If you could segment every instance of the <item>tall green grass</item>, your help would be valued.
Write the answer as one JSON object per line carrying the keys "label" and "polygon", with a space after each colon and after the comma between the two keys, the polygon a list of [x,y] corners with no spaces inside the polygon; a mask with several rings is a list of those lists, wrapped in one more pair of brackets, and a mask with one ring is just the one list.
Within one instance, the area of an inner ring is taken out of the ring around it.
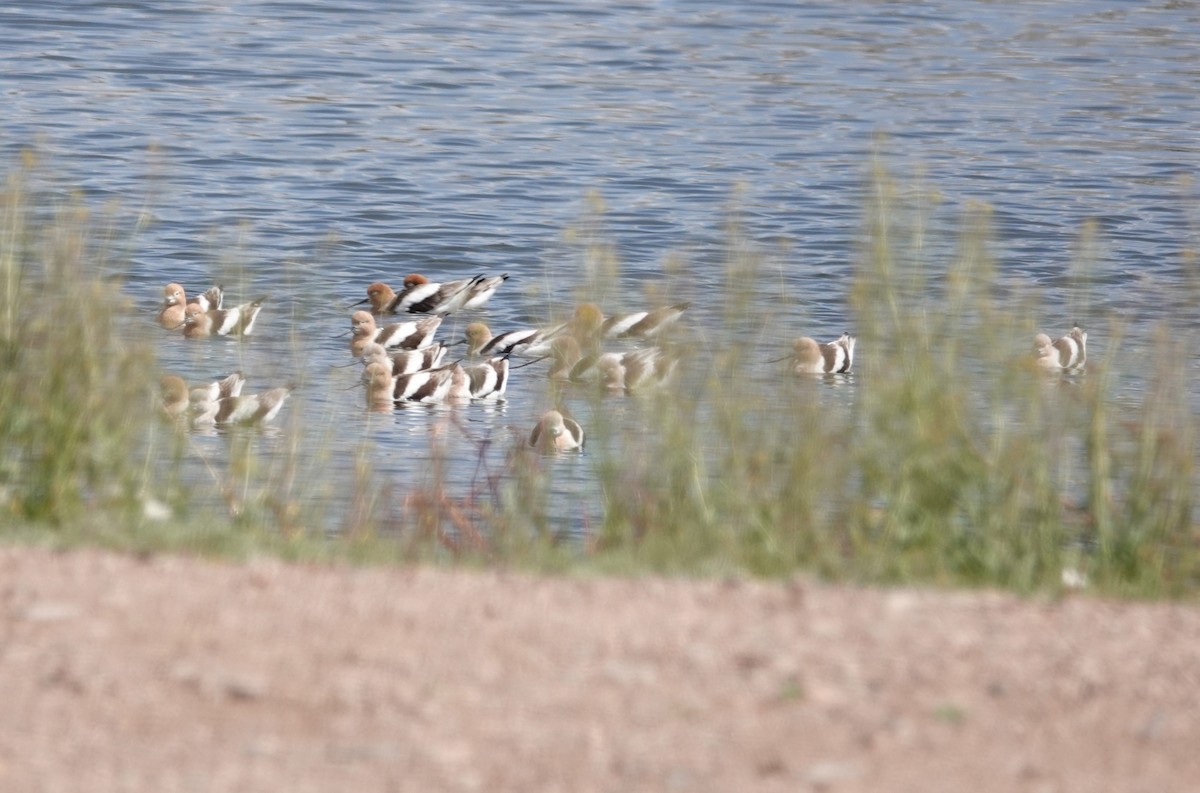
{"label": "tall green grass", "polygon": [[[1031,366],[1031,340],[1040,323],[1065,332],[1073,317],[1047,317],[1037,294],[1001,290],[991,247],[990,207],[980,204],[963,208],[957,249],[949,261],[936,261],[925,243],[932,203],[921,187],[903,190],[877,161],[865,189],[864,234],[848,306],[859,341],[853,408],[830,410],[830,384],[782,375],[765,392],[751,370],[766,356],[757,338],[775,338],[775,355],[804,328],[765,327],[763,334],[747,333],[746,320],[760,294],[750,286],[770,277],[765,256],[746,243],[735,219],[728,232],[725,327],[701,353],[710,375],[647,405],[652,433],[633,433],[602,471],[611,500],[605,535],[607,546],[655,570],[737,568],[774,576],[802,569],[858,581],[1002,586],[1024,591],[1051,589],[1082,579],[1105,591],[1152,596],[1192,593],[1200,581],[1200,529],[1194,521],[1196,423],[1187,386],[1187,340],[1161,327],[1142,403],[1115,411],[1114,382],[1145,362],[1122,358],[1120,319],[1092,317],[1092,356],[1082,377],[1048,376]],[[1070,278],[1083,300],[1096,246],[1094,226],[1083,228]]]}
{"label": "tall green grass", "polygon": [[129,406],[146,404],[146,373],[153,371],[151,354],[144,346],[124,344],[113,320],[126,304],[117,287],[100,277],[113,245],[104,217],[97,219],[78,196],[56,202],[49,199],[36,178],[37,158],[29,153],[6,175],[0,199],[0,433],[3,442],[0,477],[7,507],[20,520],[62,526],[97,512],[125,513],[136,503],[140,485],[139,427],[130,418]]}
{"label": "tall green grass", "polygon": [[[331,457],[300,452],[293,425],[270,458],[259,453],[252,434],[234,436],[221,459],[207,459],[210,482],[185,481],[182,459],[196,452],[190,437],[155,414],[159,374],[150,343],[122,330],[129,308],[110,272],[120,272],[124,232],[76,196],[64,202],[42,187],[35,155],[10,167],[0,197],[0,497],[11,535],[60,542],[99,542],[126,548],[343,558],[378,562],[427,560],[554,569],[779,576],[802,572],[858,582],[998,586],[1024,591],[1059,590],[1066,575],[1099,591],[1138,596],[1186,596],[1200,585],[1200,530],[1195,523],[1196,427],[1184,364],[1189,339],[1161,328],[1140,402],[1116,407],[1115,386],[1125,376],[1120,319],[1087,315],[1092,352],[1082,377],[1046,376],[1029,365],[1034,332],[1064,332],[1076,317],[1048,317],[1037,293],[1002,287],[992,249],[991,210],[982,204],[963,207],[954,253],[929,243],[936,195],[921,184],[900,186],[878,161],[865,180],[861,238],[846,307],[846,325],[859,339],[855,370],[847,384],[791,375],[785,364],[765,365],[811,329],[782,324],[777,317],[801,314],[788,295],[774,295],[782,253],[753,244],[734,208],[726,219],[723,284],[696,295],[686,256],[671,256],[647,303],[699,297],[719,304],[714,326],[687,328],[668,343],[682,358],[680,378],[664,390],[626,399],[618,417],[610,397],[547,387],[546,401],[576,405],[590,438],[584,461],[595,478],[600,515],[581,545],[562,535],[552,516],[562,513],[561,462],[522,448],[522,436],[494,439],[506,452],[498,463],[436,455],[423,480],[408,485],[375,480],[364,446],[352,488],[327,491],[339,524],[327,526],[305,501]],[[583,300],[610,301],[604,287],[620,281],[620,263],[603,223],[603,202],[592,196],[588,215],[570,235],[579,252]],[[1071,277],[1083,311],[1098,246],[1091,226],[1082,229]],[[481,472],[467,489],[451,486],[446,469],[475,464]]]}

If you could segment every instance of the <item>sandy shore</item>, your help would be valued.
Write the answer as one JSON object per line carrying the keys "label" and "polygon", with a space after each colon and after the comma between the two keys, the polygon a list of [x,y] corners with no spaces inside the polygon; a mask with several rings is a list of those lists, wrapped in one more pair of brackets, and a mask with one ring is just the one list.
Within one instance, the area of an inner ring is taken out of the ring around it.
{"label": "sandy shore", "polygon": [[294,566],[268,561],[237,565],[168,557],[143,560],[108,553],[2,549],[0,561],[0,791],[565,791],[1149,791],[1195,791],[1200,781],[1200,610],[1193,605],[1114,603],[1077,595],[1059,602],[1025,601],[1003,594],[862,589],[806,583],[534,578],[516,574]]}

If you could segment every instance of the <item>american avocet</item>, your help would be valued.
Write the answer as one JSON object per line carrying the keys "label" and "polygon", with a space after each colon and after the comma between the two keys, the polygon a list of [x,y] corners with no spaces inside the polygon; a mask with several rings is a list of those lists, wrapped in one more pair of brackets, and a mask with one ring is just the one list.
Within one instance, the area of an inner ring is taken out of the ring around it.
{"label": "american avocet", "polygon": [[467,299],[462,306],[462,311],[481,307],[489,300],[503,282],[509,278],[508,273],[497,276],[480,278],[470,287]]}
{"label": "american avocet", "polygon": [[548,373],[549,378],[553,380],[571,380],[573,370],[583,356],[579,343],[573,336],[566,335],[553,338],[550,343],[550,356],[553,362]]}
{"label": "american avocet", "polygon": [[236,424],[256,424],[269,422],[275,418],[295,386],[290,385],[285,387],[273,388],[259,394],[232,396],[200,402],[193,405],[193,425],[198,426]]}
{"label": "american avocet", "polygon": [[170,283],[163,288],[164,300],[160,307],[156,318],[161,327],[173,330],[180,328],[184,322],[187,304],[199,305],[203,311],[221,308],[223,294],[221,285],[214,285],[199,296],[188,299],[183,287],[177,283]]}
{"label": "american avocet", "polygon": [[457,363],[451,366],[451,386],[445,397],[446,402],[462,404],[472,400],[496,400],[503,399],[507,383],[509,363],[507,358],[496,358],[487,362],[464,367]]}
{"label": "american avocet", "polygon": [[472,296],[472,290],[475,285],[485,280],[485,275],[439,283],[430,281],[423,275],[415,273],[405,277],[403,284],[403,289],[384,306],[381,313],[414,313],[443,314],[460,310]]}
{"label": "american avocet", "polygon": [[392,365],[393,374],[407,374],[425,369],[437,368],[441,365],[447,351],[446,345],[440,342],[419,350],[398,352],[392,355]]}
{"label": "american avocet", "polygon": [[205,402],[227,397],[235,397],[240,395],[245,382],[245,376],[240,372],[235,372],[221,379],[204,385],[191,388],[189,394],[191,402]]}
{"label": "american avocet", "polygon": [[659,358],[661,352],[657,347],[651,347],[626,353],[608,352],[602,354],[597,352],[583,354],[578,341],[572,336],[562,336],[552,340],[550,356],[554,361],[549,372],[549,378],[556,380],[567,380],[577,383],[587,383],[604,382],[606,371],[608,383],[615,390],[625,389],[626,357],[636,373],[635,379],[639,381],[645,377],[645,364]]}
{"label": "american avocet", "polygon": [[161,388],[163,399],[163,409],[166,414],[173,417],[184,415],[191,405],[210,402],[221,398],[239,395],[246,379],[241,372],[235,372],[222,379],[203,385],[189,388],[184,379],[176,375],[166,375],[161,378]]}
{"label": "american avocet", "polygon": [[677,359],[664,353],[659,347],[648,347],[622,354],[614,353],[605,353],[598,358],[595,365],[602,386],[611,393],[620,392],[632,393],[663,385],[673,376],[677,365]]}
{"label": "american avocet", "polygon": [[190,304],[186,306],[183,333],[185,337],[191,338],[206,337],[215,335],[224,336],[247,336],[251,334],[258,315],[267,296],[263,296],[229,309],[213,309],[205,310],[200,304]]}
{"label": "american avocet", "polygon": [[502,399],[506,391],[509,372],[509,360],[505,357],[495,357],[483,363],[463,368],[469,379],[469,391],[472,399]]}
{"label": "american avocet", "polygon": [[434,404],[446,402],[454,384],[455,369],[460,367],[456,364],[396,376],[393,396],[396,401],[428,403]]}
{"label": "american avocet", "polygon": [[592,303],[584,303],[577,306],[569,322],[570,333],[583,347],[593,351],[597,349],[601,336],[601,328],[605,321],[604,316],[598,306]]}
{"label": "american avocet", "polygon": [[416,320],[389,324],[381,328],[377,325],[374,315],[367,311],[355,311],[351,318],[352,336],[350,346],[352,354],[356,357],[360,356],[368,343],[376,343],[388,349],[418,350],[429,346],[432,342],[434,334],[443,321],[442,315]]}
{"label": "american avocet", "polygon": [[187,412],[190,402],[188,388],[185,381],[177,375],[166,375],[161,378],[160,385],[163,412],[169,417],[173,418],[183,415]]}
{"label": "american avocet", "polygon": [[371,284],[367,288],[367,297],[353,305],[359,305],[363,303],[370,303],[371,307],[370,312],[377,315],[385,313],[387,308],[395,298],[396,294],[390,286],[382,282],[376,282]]}
{"label": "american avocet", "polygon": [[550,353],[550,340],[567,327],[565,323],[549,329],[524,329],[504,332],[494,337],[488,326],[481,322],[472,322],[465,328],[465,335],[469,356],[481,355],[486,356],[505,355],[531,356],[536,357]]}
{"label": "american avocet", "polygon": [[[372,343],[367,345],[361,359],[364,366],[362,380],[369,388],[374,374],[374,367],[379,366],[390,378],[439,367],[446,352],[446,347],[442,342],[420,350],[404,351],[389,355],[387,350],[380,345]],[[394,387],[389,387],[389,400],[392,391]]]}
{"label": "american avocet", "polygon": [[820,343],[809,337],[800,337],[793,344],[792,365],[795,374],[828,374],[849,372],[852,366],[856,339],[845,332],[838,339],[827,343]]}
{"label": "american avocet", "polygon": [[1074,326],[1066,335],[1052,342],[1048,334],[1040,333],[1035,336],[1035,350],[1038,366],[1051,371],[1078,371],[1084,368],[1086,361],[1086,349],[1087,333],[1078,326]]}
{"label": "american avocet", "polygon": [[585,440],[582,428],[575,420],[565,417],[557,410],[553,409],[545,412],[530,434],[529,445],[544,451],[566,451],[581,448]]}
{"label": "american avocet", "polygon": [[1054,347],[1052,339],[1046,333],[1037,333],[1034,339],[1035,362],[1038,367],[1050,371],[1062,371],[1062,366],[1059,351]]}
{"label": "american avocet", "polygon": [[375,361],[368,364],[364,372],[364,382],[366,386],[367,402],[368,408],[374,410],[387,409],[394,405],[395,377],[391,374],[389,365]]}
{"label": "american avocet", "polygon": [[422,349],[397,352],[389,355],[388,350],[381,345],[374,343],[366,345],[362,357],[363,365],[368,366],[372,363],[380,363],[385,365],[389,373],[395,375],[408,374],[425,369],[439,367],[447,351],[446,344],[439,342]]}
{"label": "american avocet", "polygon": [[369,379],[367,371],[372,364],[379,364],[385,367],[389,375],[392,373],[393,364],[388,349],[377,343],[372,341],[360,346],[358,356],[364,367],[363,379],[366,383]]}
{"label": "american avocet", "polygon": [[596,304],[586,303],[577,307],[572,320],[572,325],[576,335],[581,341],[599,338],[628,338],[655,339],[677,322],[685,310],[690,307],[691,302],[683,302],[652,310],[635,312],[605,317]]}
{"label": "american avocet", "polygon": [[601,327],[601,334],[608,338],[632,338],[655,339],[678,321],[684,311],[691,306],[691,302],[682,302],[673,305],[652,310],[612,316],[606,319]]}
{"label": "american avocet", "polygon": [[451,366],[451,386],[445,397],[446,402],[454,404],[464,404],[470,401],[472,397],[471,390],[471,377],[460,363],[456,363]]}
{"label": "american avocet", "polygon": [[604,353],[593,352],[577,356],[568,344],[569,354],[563,358],[561,366],[565,367],[568,360],[575,360],[567,369],[560,368],[560,364],[556,363],[553,372],[555,379],[566,379],[576,383],[595,383],[600,382],[602,374],[601,362],[605,362],[605,367],[620,366],[623,353],[616,353],[612,352]]}

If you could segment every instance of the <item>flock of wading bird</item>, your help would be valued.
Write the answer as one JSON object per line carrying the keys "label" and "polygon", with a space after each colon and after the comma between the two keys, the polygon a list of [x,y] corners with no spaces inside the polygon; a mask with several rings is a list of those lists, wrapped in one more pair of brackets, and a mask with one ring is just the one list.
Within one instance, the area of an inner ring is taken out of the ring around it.
{"label": "flock of wading bird", "polygon": [[[417,273],[406,277],[400,293],[381,282],[371,284],[362,303],[370,303],[370,310],[355,311],[351,317],[350,353],[362,361],[367,405],[370,410],[388,410],[400,402],[465,404],[472,401],[503,399],[508,387],[511,359],[552,360],[549,375],[553,380],[598,384],[610,393],[631,393],[658,387],[673,377],[678,359],[656,344],[623,352],[601,351],[604,340],[625,339],[655,343],[691,304],[685,302],[649,311],[606,316],[593,304],[581,304],[570,319],[551,327],[513,330],[496,335],[481,321],[465,325],[466,362],[443,363],[451,344],[433,341],[446,316],[484,305],[507,278],[507,274],[433,283]],[[529,445],[545,450],[566,451],[583,447],[584,433],[577,421],[552,408],[543,414],[529,435]],[[405,314],[426,314],[425,318],[391,322],[388,318]]]}
{"label": "flock of wading bird", "polygon": [[[368,409],[387,410],[400,403],[464,403],[505,398],[512,358],[552,361],[548,376],[554,381],[593,384],[610,393],[636,393],[660,387],[674,376],[679,358],[658,343],[691,304],[684,302],[652,310],[607,316],[593,303],[580,304],[569,320],[547,328],[521,329],[494,335],[484,322],[472,322],[465,327],[466,359],[479,361],[443,363],[451,344],[433,341],[446,316],[482,307],[508,278],[508,274],[432,283],[421,274],[410,274],[398,293],[382,281],[371,284],[359,304],[370,303],[370,309],[352,313],[350,353],[361,361]],[[258,394],[242,395],[245,378],[236,372],[220,380],[191,388],[176,374],[162,377],[163,410],[170,416],[188,421],[194,426],[268,422],[277,415],[294,386],[274,388]],[[222,288],[217,285],[190,300],[180,284],[167,284],[156,319],[163,328],[181,331],[186,338],[250,335],[265,297],[225,309]],[[790,366],[796,375],[831,375],[851,372],[856,340],[847,332],[829,343],[802,336],[793,343]],[[1085,366],[1087,333],[1077,326],[1056,340],[1040,332],[1034,342],[1036,366],[1044,371],[1077,372]],[[540,449],[560,451],[582,448],[585,436],[579,424],[556,408],[543,413],[529,437],[529,444]],[[631,340],[644,345],[622,352],[601,350],[609,340]],[[388,321],[402,315],[426,315],[403,321]]]}

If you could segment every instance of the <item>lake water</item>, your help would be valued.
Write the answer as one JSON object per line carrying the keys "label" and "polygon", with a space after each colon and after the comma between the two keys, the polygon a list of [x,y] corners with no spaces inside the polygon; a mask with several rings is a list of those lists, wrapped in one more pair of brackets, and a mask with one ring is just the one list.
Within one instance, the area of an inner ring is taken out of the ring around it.
{"label": "lake water", "polygon": [[[570,234],[587,214],[589,190],[604,198],[604,230],[622,261],[621,276],[599,296],[611,311],[643,308],[674,252],[686,259],[688,279],[663,297],[695,301],[688,322],[702,327],[718,314],[725,212],[736,193],[747,235],[772,254],[765,292],[783,334],[764,355],[782,354],[795,334],[830,338],[855,325],[845,295],[861,232],[865,165],[880,134],[900,171],[923,175],[945,198],[932,215],[933,231],[953,229],[964,201],[978,198],[994,205],[1000,271],[1014,285],[1045,288],[1044,329],[1062,333],[1075,319],[1090,327],[1089,357],[1107,356],[1103,318],[1117,313],[1130,324],[1121,354],[1137,355],[1159,321],[1194,331],[1200,316],[1184,288],[1184,253],[1197,247],[1200,147],[1200,5],[1182,2],[659,2],[398,3],[376,0],[342,2],[43,2],[0,7],[0,145],[7,159],[35,142],[64,184],[81,186],[96,205],[113,198],[126,217],[144,220],[132,247],[126,288],[148,318],[168,280],[197,290],[220,280],[234,299],[271,294],[251,343],[190,343],[161,333],[163,367],[210,377],[245,368],[253,391],[296,379],[303,385],[289,408],[329,450],[333,470],[350,471],[364,439],[374,441],[367,462],[401,491],[427,471],[432,438],[449,438],[452,476],[469,483],[482,442],[529,428],[549,400],[540,369],[516,372],[505,404],[449,412],[420,409],[366,416],[346,348],[349,308],[374,279],[397,283],[410,271],[445,279],[505,271],[513,277],[479,316],[500,332],[568,313],[586,274]],[[1098,220],[1102,246],[1086,303],[1067,276],[1081,226]],[[585,494],[591,475],[584,455],[562,463],[564,488]],[[460,338],[465,317],[454,317],[442,337]],[[218,457],[220,437],[197,442]]]}

